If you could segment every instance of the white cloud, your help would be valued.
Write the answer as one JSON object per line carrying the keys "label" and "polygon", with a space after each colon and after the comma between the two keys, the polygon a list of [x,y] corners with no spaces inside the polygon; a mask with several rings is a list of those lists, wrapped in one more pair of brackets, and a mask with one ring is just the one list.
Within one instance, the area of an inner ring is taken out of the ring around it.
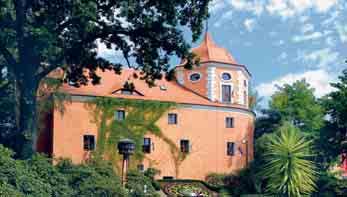
{"label": "white cloud", "polygon": [[323,33],[319,32],[314,32],[311,34],[305,35],[295,36],[292,38],[293,42],[300,42],[310,40],[315,40],[321,38],[323,35]]}
{"label": "white cloud", "polygon": [[338,0],[313,0],[314,3],[316,8],[319,12],[325,12],[327,11],[332,7],[338,3]]}
{"label": "white cloud", "polygon": [[338,33],[340,39],[342,43],[347,42],[347,25],[345,25],[340,23],[336,23],[335,26]]}
{"label": "white cloud", "polygon": [[278,15],[284,18],[293,17],[293,16],[301,14],[306,11],[310,9],[314,9],[316,12],[321,13],[325,13],[338,4],[338,0],[270,0],[266,6],[266,8],[269,13],[273,15]]}
{"label": "white cloud", "polygon": [[302,35],[297,35],[292,38],[292,41],[295,42],[301,42],[311,40],[316,40],[323,37],[323,36],[327,36],[333,33],[333,32],[329,30],[325,30],[322,32],[314,32],[310,34]]}
{"label": "white cloud", "polygon": [[285,43],[284,40],[280,40],[273,43],[275,46],[280,46],[284,44]]}
{"label": "white cloud", "polygon": [[234,11],[230,10],[226,12],[222,15],[222,19],[231,19],[233,12]]}
{"label": "white cloud", "polygon": [[224,0],[212,0],[214,1],[210,2],[209,8],[209,12],[213,14],[219,11],[225,7],[225,3]]}
{"label": "white cloud", "polygon": [[263,2],[258,0],[254,1],[244,0],[229,0],[228,2],[234,9],[239,10],[252,12],[253,14],[258,16],[262,14],[263,13],[264,7]]}
{"label": "white cloud", "polygon": [[333,47],[337,45],[337,41],[335,37],[326,37],[325,42],[328,46]]}
{"label": "white cloud", "polygon": [[315,89],[315,96],[320,97],[321,97],[332,91],[334,89],[330,86],[330,82],[334,82],[336,80],[336,76],[322,69],[317,69],[319,70],[313,70],[302,73],[293,73],[287,74],[270,82],[266,83],[263,83],[257,86],[256,89],[260,95],[261,96],[266,98],[267,100],[277,90],[276,86],[282,86],[285,84],[292,84],[296,81],[298,80],[305,79],[311,86],[311,87]]}
{"label": "white cloud", "polygon": [[288,55],[286,52],[282,52],[278,58],[278,60],[283,60],[287,59]]}
{"label": "white cloud", "polygon": [[106,59],[112,62],[123,62],[124,60],[124,58],[121,51],[119,50],[116,51],[115,48],[115,46],[111,46],[111,49],[108,49],[105,44],[101,43],[100,40],[98,40],[96,41],[97,47],[97,52],[98,56]]}
{"label": "white cloud", "polygon": [[333,51],[329,48],[325,48],[323,49],[322,49],[311,52],[300,51],[298,54],[298,60],[302,60],[304,63],[311,64],[308,66],[319,68],[327,68],[333,66],[338,62],[339,54],[338,52],[334,51]]}
{"label": "white cloud", "polygon": [[340,14],[340,11],[336,10],[333,12],[331,12],[329,18],[325,19],[322,23],[323,26],[327,26],[335,21],[336,21],[336,20]]}
{"label": "white cloud", "polygon": [[252,32],[256,24],[256,21],[253,19],[248,19],[250,18],[246,19],[244,22],[244,25],[247,30],[247,31]]}
{"label": "white cloud", "polygon": [[310,32],[314,30],[314,25],[309,23],[308,23],[304,25],[303,25],[301,29],[301,32],[305,34],[305,33]]}

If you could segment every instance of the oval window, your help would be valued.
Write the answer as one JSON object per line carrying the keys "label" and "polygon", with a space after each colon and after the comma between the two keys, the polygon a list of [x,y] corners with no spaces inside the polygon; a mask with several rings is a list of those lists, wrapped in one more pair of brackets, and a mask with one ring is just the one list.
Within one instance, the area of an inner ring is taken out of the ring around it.
{"label": "oval window", "polygon": [[222,79],[225,80],[231,80],[231,75],[228,73],[223,73],[222,75]]}
{"label": "oval window", "polygon": [[194,73],[190,75],[190,80],[192,81],[196,81],[200,80],[201,76],[199,73]]}

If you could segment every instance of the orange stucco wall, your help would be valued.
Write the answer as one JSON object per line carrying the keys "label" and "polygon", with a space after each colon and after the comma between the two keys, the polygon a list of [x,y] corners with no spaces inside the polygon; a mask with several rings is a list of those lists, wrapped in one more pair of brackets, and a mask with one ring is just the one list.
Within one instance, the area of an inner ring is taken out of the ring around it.
{"label": "orange stucco wall", "polygon": [[[225,173],[234,171],[245,166],[246,162],[246,145],[240,142],[244,139],[248,139],[248,158],[250,161],[253,157],[253,130],[254,118],[251,113],[228,108],[205,107],[201,106],[185,105],[169,111],[178,114],[178,125],[168,125],[167,113],[159,120],[157,124],[165,135],[171,139],[179,148],[179,143],[181,139],[186,139],[190,140],[192,150],[181,164],[178,171],[180,173],[176,175],[175,164],[171,155],[169,146],[160,139],[154,136],[148,135],[152,140],[154,147],[151,153],[146,155],[144,162],[145,168],[152,167],[158,168],[161,172],[158,178],[165,176],[171,176],[182,179],[204,179],[207,174],[212,172]],[[83,135],[89,134],[97,136],[97,126],[93,121],[93,116],[83,102],[74,101],[71,103],[67,103],[65,112],[62,114],[58,111],[54,111],[53,128],[53,148],[52,152],[54,157],[71,158],[73,162],[79,163],[86,159],[88,155],[83,149]],[[239,145],[243,155],[236,147],[234,156],[227,156],[227,141],[236,143],[237,148]],[[234,117],[234,128],[225,128],[225,117]]]}
{"label": "orange stucco wall", "polygon": [[[207,97],[207,66],[203,64],[202,65],[198,67],[196,65],[193,70],[188,70],[181,67],[176,70],[179,70],[183,75],[183,79],[184,83],[183,86],[197,93],[202,96]],[[190,75],[194,73],[198,73],[201,75],[201,79],[197,81],[192,82],[190,79]]]}

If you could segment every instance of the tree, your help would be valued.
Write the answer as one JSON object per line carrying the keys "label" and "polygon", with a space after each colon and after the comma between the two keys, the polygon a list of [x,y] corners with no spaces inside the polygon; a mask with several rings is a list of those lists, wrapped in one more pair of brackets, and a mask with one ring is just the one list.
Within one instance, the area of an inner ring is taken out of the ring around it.
{"label": "tree", "polygon": [[321,128],[324,124],[324,111],[320,104],[314,95],[314,90],[305,80],[301,80],[291,84],[293,85],[286,84],[281,87],[278,87],[278,91],[272,96],[270,101],[268,110],[263,110],[264,115],[257,120],[257,125],[256,132],[257,136],[261,136],[265,132],[270,132],[277,128],[284,121],[288,121],[293,123],[297,127],[306,135],[313,137],[317,137]]}
{"label": "tree", "polygon": [[186,68],[190,68],[197,60],[189,51],[189,45],[185,42],[181,28],[188,27],[192,32],[193,42],[197,39],[202,30],[202,24],[208,15],[208,4],[210,0],[153,0],[149,1],[145,0],[136,1],[122,0],[97,0],[93,1],[69,0],[54,1],[50,0],[1,0],[0,5],[0,64],[7,67],[9,72],[13,74],[18,97],[17,101],[17,112],[19,129],[22,134],[22,142],[23,146],[21,156],[28,157],[35,151],[37,135],[36,128],[36,93],[41,79],[58,67],[62,67],[66,73],[65,80],[76,86],[85,85],[89,80],[94,84],[98,83],[100,78],[96,73],[97,69],[109,69],[119,73],[123,65],[119,62],[111,63],[97,56],[97,42],[104,43],[109,49],[114,48],[122,53],[128,66],[142,71],[141,78],[152,85],[154,80],[162,77],[162,71],[169,71],[169,56],[175,55],[186,60]]}
{"label": "tree", "polygon": [[335,151],[339,154],[344,150],[347,150],[347,68],[342,73],[342,75],[338,77],[339,81],[330,85],[336,89],[321,100],[330,118],[329,119],[330,124],[329,133],[330,144],[334,146]]}
{"label": "tree", "polygon": [[311,145],[312,141],[308,140],[302,136],[299,130],[286,121],[276,132],[269,137],[269,141],[265,144],[266,148],[266,152],[264,154],[265,160],[265,164],[261,174],[267,178],[267,188],[269,192],[277,195],[290,197],[291,196],[296,197],[304,195],[308,195],[315,190],[315,183],[317,175],[316,169],[314,163],[309,159],[313,156],[310,153]]}

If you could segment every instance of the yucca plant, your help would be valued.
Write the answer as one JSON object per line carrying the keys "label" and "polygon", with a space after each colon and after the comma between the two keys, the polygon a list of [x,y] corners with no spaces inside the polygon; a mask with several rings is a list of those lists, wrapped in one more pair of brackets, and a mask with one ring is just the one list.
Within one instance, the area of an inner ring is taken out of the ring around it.
{"label": "yucca plant", "polygon": [[307,196],[315,190],[315,182],[317,178],[317,174],[315,164],[309,159],[313,156],[310,152],[312,141],[306,139],[301,135],[299,130],[289,123],[284,123],[277,131],[269,137],[269,141],[266,144],[266,151],[264,154],[264,167],[261,173],[267,181],[267,192],[281,196],[294,197]]}

